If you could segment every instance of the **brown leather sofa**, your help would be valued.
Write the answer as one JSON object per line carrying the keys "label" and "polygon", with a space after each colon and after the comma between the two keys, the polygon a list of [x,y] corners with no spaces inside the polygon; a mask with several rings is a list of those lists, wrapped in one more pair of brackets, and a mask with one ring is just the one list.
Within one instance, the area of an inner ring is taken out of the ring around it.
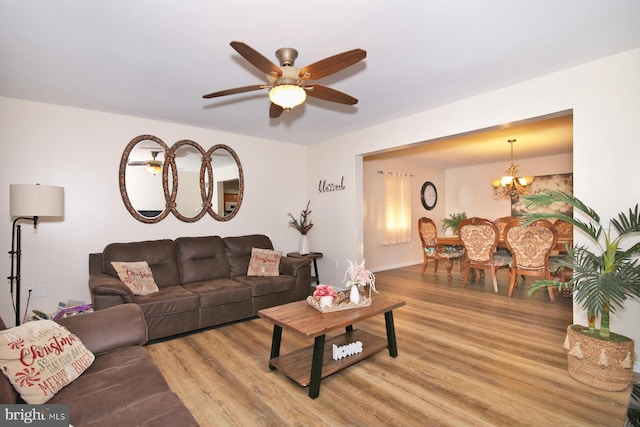
{"label": "brown leather sofa", "polygon": [[[222,238],[218,236],[194,237],[125,243],[114,243],[107,245],[102,253],[89,254],[89,285],[94,309],[99,310],[121,304],[134,303],[142,308],[148,327],[149,339],[153,340],[255,316],[260,309],[303,299],[311,294],[311,276],[310,261],[282,256],[280,263],[280,276],[247,276],[252,248],[273,249],[272,241],[265,235],[251,235]],[[147,261],[160,292],[144,296],[134,295],[119,279],[111,261]]]}
{"label": "brown leather sofa", "polygon": [[[70,416],[69,422],[76,427],[91,426],[127,426],[164,427],[169,425],[184,426],[198,426],[198,424],[176,394],[172,392],[162,374],[142,345],[147,342],[147,329],[143,314],[139,307],[132,303],[108,309],[58,320],[60,324],[76,335],[96,357],[92,365],[75,380],[57,392],[46,404],[69,404]],[[0,404],[24,403],[5,376],[0,374]],[[0,329],[6,328],[0,318]]]}

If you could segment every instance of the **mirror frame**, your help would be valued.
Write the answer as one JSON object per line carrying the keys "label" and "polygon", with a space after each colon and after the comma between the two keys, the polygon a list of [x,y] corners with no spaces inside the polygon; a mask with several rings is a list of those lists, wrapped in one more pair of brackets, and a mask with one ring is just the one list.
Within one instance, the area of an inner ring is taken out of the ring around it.
{"label": "mirror frame", "polygon": [[[206,191],[205,181],[208,176],[208,187],[211,188],[213,180],[212,175],[211,165],[204,149],[197,143],[191,140],[181,140],[174,144],[169,150],[170,166],[172,170],[171,191],[171,212],[180,220],[184,222],[195,222],[202,218],[207,213],[211,203],[212,193]],[[190,146],[196,149],[199,153],[201,157],[201,162],[199,174],[199,185],[202,207],[199,213],[193,217],[188,217],[178,211],[177,205],[176,201],[179,189],[179,179],[178,170],[176,162],[176,151],[183,146]],[[168,181],[166,186],[169,187]]]}
{"label": "mirror frame", "polygon": [[[135,147],[139,143],[146,140],[152,141],[158,144],[162,149],[165,155],[165,165],[167,162],[167,155],[169,148],[162,140],[152,135],[141,135],[132,139],[125,148],[121,158],[119,170],[119,184],[121,196],[126,208],[135,219],[141,222],[150,224],[159,222],[167,216],[170,211],[169,202],[166,202],[163,210],[157,217],[146,217],[140,214],[132,205],[126,189],[126,170],[130,153]],[[168,168],[163,167],[162,182],[164,196],[166,201],[171,199],[167,184],[167,180],[165,176]]]}
{"label": "mirror frame", "polygon": [[[236,152],[228,146],[223,144],[216,144],[207,151],[206,156],[210,165],[211,165],[213,171],[213,154],[216,150],[221,149],[228,151],[235,161],[238,168],[239,190],[237,202],[232,212],[228,215],[221,216],[216,212],[214,210],[210,203],[208,213],[215,219],[219,221],[228,221],[234,218],[237,214],[242,203],[244,190],[244,176],[242,166],[239,158]],[[210,193],[209,201],[211,203],[212,191]],[[212,176],[212,181],[215,181],[215,176]],[[214,184],[210,183],[210,188]]]}
{"label": "mirror frame", "polygon": [[[125,148],[121,158],[119,170],[119,187],[121,196],[126,208],[135,219],[141,222],[150,224],[157,223],[166,217],[171,212],[179,220],[185,222],[194,222],[199,220],[207,213],[217,221],[229,221],[237,215],[242,203],[244,192],[244,174],[240,160],[236,152],[230,147],[224,144],[218,144],[205,151],[197,142],[190,140],[182,140],[169,147],[161,139],[151,135],[141,135],[132,139]],[[166,203],[163,211],[157,216],[152,218],[141,215],[132,205],[126,188],[126,172],[129,156],[137,144],[145,140],[149,140],[158,144],[163,150],[165,159],[162,174],[162,186]],[[194,147],[202,156],[199,179],[200,193],[202,204],[202,209],[195,217],[186,217],[177,210],[176,202],[179,186],[179,181],[175,156],[176,151],[185,144]],[[214,151],[224,149],[231,155],[237,165],[239,185],[238,199],[234,208],[229,215],[220,215],[212,207],[213,187],[215,178],[212,160]],[[171,179],[171,189],[168,183]]]}

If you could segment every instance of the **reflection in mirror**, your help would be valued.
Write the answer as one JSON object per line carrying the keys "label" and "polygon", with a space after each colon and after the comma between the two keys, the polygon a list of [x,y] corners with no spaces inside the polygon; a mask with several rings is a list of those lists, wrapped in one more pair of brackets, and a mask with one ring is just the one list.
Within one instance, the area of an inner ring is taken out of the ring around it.
{"label": "reflection in mirror", "polygon": [[132,140],[126,147],[121,160],[119,175],[121,196],[128,210],[137,220],[147,223],[156,223],[168,215],[166,207],[166,196],[162,172],[165,164],[165,154],[168,148],[160,139],[150,135],[142,135]]}
{"label": "reflection in mirror", "polygon": [[207,173],[208,167],[207,162],[203,162],[206,154],[200,145],[192,141],[184,140],[179,142],[170,148],[177,173],[176,181],[170,180],[169,187],[175,195],[175,206],[173,209],[174,214],[181,220],[187,222],[191,222],[196,221],[206,214],[208,205],[208,195],[201,185],[201,175],[204,174],[205,183],[209,174]]}
{"label": "reflection in mirror", "polygon": [[211,195],[211,206],[210,213],[216,220],[226,221],[234,217],[237,213],[240,207],[242,199],[244,186],[242,168],[238,156],[230,147],[223,145],[218,145],[211,148],[207,153],[210,157],[213,174],[213,191]]}

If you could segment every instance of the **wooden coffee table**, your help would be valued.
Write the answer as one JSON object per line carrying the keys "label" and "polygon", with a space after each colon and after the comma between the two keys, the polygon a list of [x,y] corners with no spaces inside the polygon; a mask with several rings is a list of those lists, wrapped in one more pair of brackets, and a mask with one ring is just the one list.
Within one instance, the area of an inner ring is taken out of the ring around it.
{"label": "wooden coffee table", "polygon": [[[318,398],[321,379],[352,365],[387,347],[390,356],[394,358],[398,355],[392,310],[405,305],[405,301],[378,295],[374,295],[370,306],[334,312],[323,313],[310,306],[305,300],[264,309],[258,311],[258,315],[274,323],[269,368],[278,370],[302,386],[309,386],[309,397]],[[314,338],[314,345],[297,350],[284,356],[280,356],[280,347],[283,328],[303,338]],[[384,314],[386,327],[386,340],[361,330],[354,330],[352,324],[380,314]],[[363,352],[333,361],[332,344],[340,346],[358,341],[363,342]],[[345,333],[325,341],[326,333],[345,327]]]}

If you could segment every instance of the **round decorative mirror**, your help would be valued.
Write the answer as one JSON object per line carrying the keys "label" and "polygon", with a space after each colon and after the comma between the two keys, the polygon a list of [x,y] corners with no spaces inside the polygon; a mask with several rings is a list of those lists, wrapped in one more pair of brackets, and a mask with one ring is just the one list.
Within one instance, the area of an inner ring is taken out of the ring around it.
{"label": "round decorative mirror", "polygon": [[175,202],[171,209],[175,216],[183,222],[195,222],[204,216],[211,205],[211,194],[208,190],[211,186],[211,166],[204,150],[199,144],[190,140],[182,140],[173,145],[170,149],[169,156],[175,172],[168,180],[168,187],[171,193],[171,197]]}
{"label": "round decorative mirror", "polygon": [[227,221],[233,218],[238,212],[240,208],[243,196],[244,186],[244,180],[242,167],[239,158],[233,149],[223,144],[212,146],[207,152],[207,157],[210,159],[213,177],[211,196],[211,206],[208,211],[211,216],[220,221]]}
{"label": "round decorative mirror", "polygon": [[144,223],[156,223],[166,217],[169,212],[166,201],[170,199],[166,181],[163,177],[166,173],[166,155],[168,148],[163,141],[153,135],[142,135],[131,140],[124,150],[120,163],[119,176],[120,193],[126,207],[133,217]]}

